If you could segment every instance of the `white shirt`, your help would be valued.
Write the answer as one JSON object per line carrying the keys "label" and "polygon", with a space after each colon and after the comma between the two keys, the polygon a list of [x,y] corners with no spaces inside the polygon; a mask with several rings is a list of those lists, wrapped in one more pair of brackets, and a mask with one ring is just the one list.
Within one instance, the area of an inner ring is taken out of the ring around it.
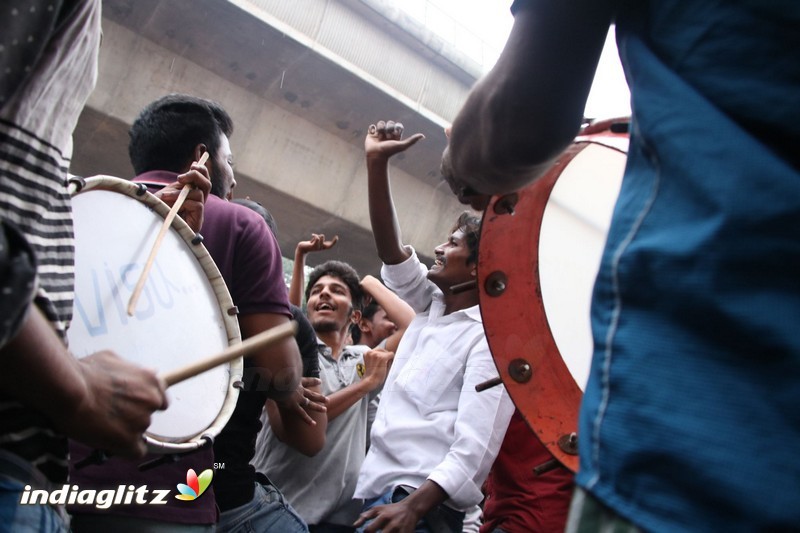
{"label": "white shirt", "polygon": [[479,393],[475,391],[475,385],[498,376],[485,336],[478,306],[444,315],[443,295],[427,278],[427,269],[413,252],[411,258],[398,265],[384,265],[381,274],[387,285],[419,312],[403,336],[386,382],[371,434],[371,446],[360,472],[355,497],[368,499],[379,496],[399,485],[418,487],[428,478],[448,492],[448,506],[464,510],[482,501],[481,488],[498,452],[514,408],[504,386],[498,386]]}

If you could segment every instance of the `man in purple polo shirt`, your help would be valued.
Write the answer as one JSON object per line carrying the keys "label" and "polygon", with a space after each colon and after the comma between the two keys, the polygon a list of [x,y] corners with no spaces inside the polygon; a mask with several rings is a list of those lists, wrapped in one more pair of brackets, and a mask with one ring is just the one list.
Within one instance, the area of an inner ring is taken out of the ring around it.
{"label": "man in purple polo shirt", "polygon": [[[215,500],[220,510],[218,531],[235,531],[249,527],[262,531],[307,531],[306,526],[287,504],[278,490],[267,482],[260,482],[253,467],[249,463],[254,453],[255,439],[261,425],[259,417],[267,399],[274,399],[280,416],[269,420],[301,452],[313,455],[324,445],[326,417],[323,407],[313,400],[320,400],[319,385],[306,392],[300,385],[301,361],[295,339],[288,339],[277,345],[259,352],[245,360],[245,384],[230,421],[216,439],[213,448],[198,451],[173,464],[163,465],[144,474],[135,471],[135,464],[118,461],[104,473],[132,484],[162,483],[166,489],[174,486],[190,467],[198,471],[211,467],[213,462],[224,463],[226,468],[215,471],[212,499],[210,489],[199,499],[191,502],[177,501],[159,509],[152,506],[112,507],[114,528],[121,522],[148,525],[154,521],[191,529],[209,527],[216,519]],[[215,102],[184,95],[169,95],[149,104],[131,127],[129,151],[138,180],[154,189],[175,181],[175,176],[208,151],[210,155],[207,165],[212,183],[212,193],[206,202],[202,232],[206,247],[219,268],[239,311],[239,323],[244,339],[286,322],[291,318],[278,244],[263,219],[251,210],[226,201],[235,185],[229,140],[233,127],[230,116]],[[75,523],[97,523],[99,515],[82,515]],[[90,472],[90,467],[76,472],[80,476]]]}

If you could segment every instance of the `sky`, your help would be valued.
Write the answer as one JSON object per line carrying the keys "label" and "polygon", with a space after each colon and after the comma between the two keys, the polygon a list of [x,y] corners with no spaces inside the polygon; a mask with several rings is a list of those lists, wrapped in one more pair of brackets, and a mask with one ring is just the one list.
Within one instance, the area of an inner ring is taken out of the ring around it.
{"label": "sky", "polygon": [[[486,72],[490,69],[502,49],[513,24],[513,18],[509,10],[512,0],[396,0],[396,5],[416,18],[432,30],[483,65]],[[612,30],[609,34],[586,106],[585,115],[596,119],[630,115],[629,94],[617,53]]]}

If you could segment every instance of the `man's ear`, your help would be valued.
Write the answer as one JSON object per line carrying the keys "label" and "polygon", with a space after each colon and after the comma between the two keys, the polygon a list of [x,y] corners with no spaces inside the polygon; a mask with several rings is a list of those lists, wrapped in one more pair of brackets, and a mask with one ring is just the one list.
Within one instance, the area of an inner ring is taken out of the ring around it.
{"label": "man's ear", "polygon": [[[193,162],[199,161],[203,154],[208,151],[207,147],[204,143],[200,143],[195,146],[193,153]],[[211,155],[209,152],[209,158]]]}
{"label": "man's ear", "polygon": [[351,323],[358,325],[361,320],[362,316],[361,310],[357,310],[353,309],[350,316]]}

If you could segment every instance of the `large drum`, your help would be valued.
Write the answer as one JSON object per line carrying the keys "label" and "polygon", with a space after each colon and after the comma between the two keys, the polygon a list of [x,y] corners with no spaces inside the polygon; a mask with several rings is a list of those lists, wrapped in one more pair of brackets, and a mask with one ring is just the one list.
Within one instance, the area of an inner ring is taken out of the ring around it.
{"label": "large drum", "polygon": [[488,341],[502,379],[513,401],[537,436],[558,460],[573,471],[577,469],[577,419],[583,388],[587,380],[593,347],[590,319],[591,296],[614,205],[619,192],[627,154],[627,119],[596,124],[584,130],[544,176],[518,193],[494,198],[484,214],[479,259],[480,305]]}
{"label": "large drum", "polygon": [[[169,371],[220,352],[241,341],[234,306],[222,277],[201,241],[181,218],[175,218],[161,245],[133,315],[129,317],[126,311],[129,299],[169,208],[141,185],[117,178],[100,176],[72,182],[76,251],[75,263],[76,278],[73,322],[68,332],[69,347],[75,356],[82,357],[100,350],[109,349],[137,364],[160,371]],[[179,453],[196,449],[220,432],[232,414],[238,395],[234,384],[242,378],[243,364],[240,358],[233,363],[221,366],[170,387],[167,392],[170,404],[167,410],[154,413],[151,424],[145,436],[151,451],[158,453]]]}

